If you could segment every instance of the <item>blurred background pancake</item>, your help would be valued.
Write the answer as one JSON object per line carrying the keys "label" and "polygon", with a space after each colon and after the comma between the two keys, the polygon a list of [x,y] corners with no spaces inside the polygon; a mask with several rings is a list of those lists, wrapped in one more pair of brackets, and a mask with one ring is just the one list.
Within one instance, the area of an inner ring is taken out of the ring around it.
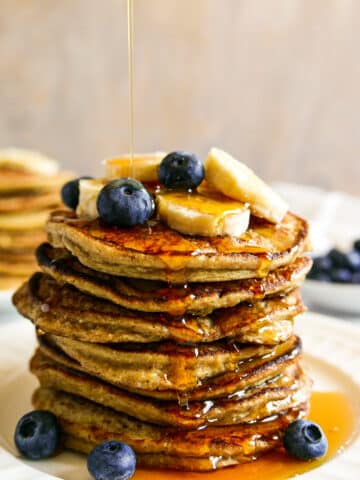
{"label": "blurred background pancake", "polygon": [[50,211],[60,205],[60,190],[64,182],[71,178],[71,174],[67,172],[60,172],[56,161],[37,152],[23,149],[9,148],[0,150],[0,290],[10,290],[17,286],[36,269],[34,251],[39,242],[46,238],[44,230]]}

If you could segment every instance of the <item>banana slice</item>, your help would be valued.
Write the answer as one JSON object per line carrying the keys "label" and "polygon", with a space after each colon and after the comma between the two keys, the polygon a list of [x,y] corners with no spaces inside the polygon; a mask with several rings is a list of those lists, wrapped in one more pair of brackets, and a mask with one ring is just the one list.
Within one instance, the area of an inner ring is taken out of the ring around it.
{"label": "banana slice", "polygon": [[106,160],[104,162],[106,170],[106,178],[111,179],[126,177],[131,177],[143,182],[158,182],[158,168],[162,160],[167,155],[163,152],[153,152],[155,153],[133,155],[133,166],[131,163],[131,159],[130,155],[124,155],[119,157]]}
{"label": "banana slice", "polygon": [[0,149],[0,167],[13,168],[29,172],[48,176],[55,175],[59,170],[58,162],[38,152],[30,150],[15,148]]}
{"label": "banana slice", "polygon": [[197,193],[177,192],[157,194],[156,198],[159,217],[171,228],[184,234],[206,236],[241,236],[248,228],[250,216],[250,211],[244,204],[231,200],[219,194],[212,196],[205,196]]}
{"label": "banana slice", "polygon": [[284,200],[258,177],[252,170],[242,163],[238,161],[226,152],[216,148],[212,148],[209,153],[204,163],[205,171],[205,177],[210,186],[221,192],[226,196],[245,203],[248,203],[253,214],[266,219],[273,223],[280,223],[288,210],[288,206]]}
{"label": "banana slice", "polygon": [[79,202],[76,211],[77,216],[84,219],[91,220],[96,219],[99,215],[97,209],[97,198],[101,190],[108,181],[105,179],[81,179],[79,182]]}

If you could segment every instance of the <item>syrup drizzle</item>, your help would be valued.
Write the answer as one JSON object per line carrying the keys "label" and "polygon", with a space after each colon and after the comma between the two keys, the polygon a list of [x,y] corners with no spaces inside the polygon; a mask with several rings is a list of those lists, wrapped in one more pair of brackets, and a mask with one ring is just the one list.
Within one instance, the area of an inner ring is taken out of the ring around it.
{"label": "syrup drizzle", "polygon": [[133,1],[133,0],[127,0],[128,39],[128,65],[129,87],[129,118],[130,140],[130,168],[129,170],[132,177],[134,177],[134,160],[133,162],[134,154],[134,90],[133,86],[134,70],[134,48],[133,44],[134,30]]}
{"label": "syrup drizzle", "polygon": [[[133,478],[135,480],[179,480],[232,480],[236,479],[257,480],[262,477],[268,480],[285,480],[314,469],[325,463],[335,456],[340,455],[343,450],[352,440],[359,429],[354,408],[351,399],[341,392],[313,392],[311,400],[311,409],[309,418],[321,425],[328,439],[329,445],[328,452],[322,459],[306,462],[291,458],[283,450],[275,451],[263,456],[256,461],[234,467],[227,468],[212,472],[202,473],[180,472],[165,470],[147,470],[138,468]],[[214,468],[220,459],[211,457]]]}

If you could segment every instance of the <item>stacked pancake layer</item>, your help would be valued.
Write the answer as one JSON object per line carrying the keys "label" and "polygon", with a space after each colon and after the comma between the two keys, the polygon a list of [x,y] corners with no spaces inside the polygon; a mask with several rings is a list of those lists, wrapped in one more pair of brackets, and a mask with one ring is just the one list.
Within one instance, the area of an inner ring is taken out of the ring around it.
{"label": "stacked pancake layer", "polygon": [[33,252],[40,242],[45,240],[46,234],[44,230],[45,224],[51,210],[60,205],[60,189],[64,182],[69,178],[69,174],[57,173],[57,165],[54,161],[35,152],[15,149],[0,150],[0,290],[12,289],[22,283],[30,273],[36,270],[36,261]]}
{"label": "stacked pancake layer", "polygon": [[54,411],[61,423],[66,447],[86,453],[101,441],[116,439],[127,442],[135,449],[139,466],[204,471],[254,460],[263,453],[280,446],[283,434],[288,424],[307,413],[311,383],[301,366],[301,340],[293,333],[293,318],[304,310],[298,289],[312,263],[305,255],[308,233],[305,221],[289,213],[281,224],[276,226],[254,218],[247,234],[240,239],[220,237],[209,239],[184,236],[155,221],[146,225],[125,229],[109,228],[99,220],[85,221],[68,212],[53,212],[48,225],[49,243],[42,244],[37,251],[37,259],[42,271],[35,274],[15,293],[14,302],[20,312],[35,324],[40,345],[31,361],[31,370],[39,379],[40,387],[33,395],[34,407]]}

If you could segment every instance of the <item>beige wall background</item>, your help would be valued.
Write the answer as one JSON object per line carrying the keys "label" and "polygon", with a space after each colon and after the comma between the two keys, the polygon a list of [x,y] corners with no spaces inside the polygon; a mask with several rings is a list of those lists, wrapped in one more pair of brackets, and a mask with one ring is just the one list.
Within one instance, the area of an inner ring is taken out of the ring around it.
{"label": "beige wall background", "polygon": [[[360,194],[360,130],[360,2],[356,0],[135,0],[135,142],[137,151],[187,149],[203,155],[211,145],[221,146],[249,164],[269,180],[282,180],[313,184]],[[55,156],[66,166],[84,173],[100,173],[100,159],[129,149],[126,10],[126,0],[0,0],[0,144],[33,147]]]}

